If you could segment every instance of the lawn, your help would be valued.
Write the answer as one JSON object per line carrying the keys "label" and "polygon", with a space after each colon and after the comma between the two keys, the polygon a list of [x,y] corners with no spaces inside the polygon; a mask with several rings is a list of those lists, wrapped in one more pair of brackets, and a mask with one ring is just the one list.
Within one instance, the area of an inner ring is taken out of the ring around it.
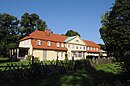
{"label": "lawn", "polygon": [[[31,61],[25,60],[20,60],[22,61],[16,60],[12,60],[8,58],[0,58],[0,70],[4,70],[8,63],[9,64],[19,64],[28,65],[30,61],[31,64]],[[50,64],[50,61],[41,61],[45,64],[46,62],[46,64]]]}
{"label": "lawn", "polygon": [[[119,65],[115,64],[100,64],[102,65],[97,65],[93,67],[88,67],[84,70],[71,71],[65,74],[59,75],[47,76],[43,76],[39,77],[36,81],[29,81],[16,83],[16,85],[13,85],[11,86],[17,86],[17,85],[22,86],[112,86],[116,83],[114,82],[117,78],[117,76],[120,71],[118,70],[120,69]],[[19,64],[24,63],[22,64],[26,65],[30,62],[28,61],[10,61],[10,60],[6,58],[2,58],[2,60],[0,57],[0,66],[6,66],[8,62],[9,63],[15,63]],[[50,61],[48,61],[44,62],[46,61],[42,62],[45,63],[50,64]]]}
{"label": "lawn", "polygon": [[86,70],[79,70],[75,72],[71,72],[61,75],[56,75],[52,76],[42,77],[36,81],[30,82],[32,81],[27,82],[23,82],[18,86],[112,86],[116,83],[114,82],[117,78],[118,69],[114,67],[118,66],[115,64],[101,64],[103,65],[98,65],[94,67],[91,67]]}

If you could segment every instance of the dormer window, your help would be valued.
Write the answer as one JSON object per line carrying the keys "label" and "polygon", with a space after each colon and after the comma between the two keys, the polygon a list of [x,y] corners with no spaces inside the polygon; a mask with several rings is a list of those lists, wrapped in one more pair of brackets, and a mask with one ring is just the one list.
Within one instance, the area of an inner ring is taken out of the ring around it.
{"label": "dormer window", "polygon": [[64,45],[65,44],[61,43],[61,47],[64,47]]}
{"label": "dormer window", "polygon": [[95,52],[95,47],[94,50]]}
{"label": "dormer window", "polygon": [[96,51],[98,51],[98,48],[96,48]]}
{"label": "dormer window", "polygon": [[92,46],[91,49],[92,51]]}
{"label": "dormer window", "polygon": [[79,42],[79,40],[76,40],[76,42]]}
{"label": "dormer window", "polygon": [[60,43],[56,43],[56,46],[59,47],[60,47]]}
{"label": "dormer window", "polygon": [[38,46],[41,45],[42,41],[41,43],[41,40],[37,40],[36,43]]}
{"label": "dormer window", "polygon": [[86,49],[89,50],[89,47]]}
{"label": "dormer window", "polygon": [[47,46],[51,46],[51,42],[49,41],[47,41]]}

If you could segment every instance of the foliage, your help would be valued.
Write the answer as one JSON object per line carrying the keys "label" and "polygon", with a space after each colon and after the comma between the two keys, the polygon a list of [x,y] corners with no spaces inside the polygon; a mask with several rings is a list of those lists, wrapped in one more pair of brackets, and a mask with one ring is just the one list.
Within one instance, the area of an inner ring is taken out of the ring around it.
{"label": "foliage", "polygon": [[37,29],[43,31],[48,28],[47,27],[47,26],[45,21],[41,20],[37,14],[33,13],[32,14],[26,13],[21,16],[21,20],[18,20],[17,17],[14,16],[7,13],[0,13],[0,57],[9,57],[9,51],[11,48],[15,48],[18,47],[18,43],[21,37],[22,39],[23,37],[28,35],[32,32]]}
{"label": "foliage", "polygon": [[34,61],[36,62],[40,62],[39,57],[34,57]]}
{"label": "foliage", "polygon": [[30,14],[28,13],[26,13],[22,15],[20,23],[20,27],[21,27],[20,31],[22,35],[22,37],[26,36],[33,32],[33,31],[37,29],[43,31],[47,28],[46,22],[40,19],[38,15],[34,13]]}
{"label": "foliage", "polygon": [[19,21],[16,17],[6,13],[1,14],[3,13],[0,13],[0,56],[3,57],[8,57],[9,55],[9,49],[12,48],[16,47],[18,45],[19,35],[18,37],[19,31],[19,27],[18,29]]}
{"label": "foliage", "polygon": [[77,32],[72,30],[68,30],[66,34],[64,35],[69,36],[74,36],[78,35],[80,38],[80,34]]}
{"label": "foliage", "polygon": [[[116,0],[114,6],[113,6],[111,11],[105,13],[102,18],[101,23],[102,21],[102,28],[100,29],[100,33],[103,40],[106,46],[106,48],[108,52],[110,55],[115,57],[117,61],[119,61],[121,64],[122,68],[124,68],[124,72],[127,74],[129,74],[130,72],[130,63],[127,61],[130,61],[130,46],[129,48],[130,44],[130,9],[129,11],[130,7],[130,0]],[[127,77],[129,77],[128,75]]]}
{"label": "foliage", "polygon": [[103,44],[98,44],[101,48],[102,50],[106,50],[106,46]]}
{"label": "foliage", "polygon": [[32,55],[27,55],[26,60],[31,61],[32,57]]}

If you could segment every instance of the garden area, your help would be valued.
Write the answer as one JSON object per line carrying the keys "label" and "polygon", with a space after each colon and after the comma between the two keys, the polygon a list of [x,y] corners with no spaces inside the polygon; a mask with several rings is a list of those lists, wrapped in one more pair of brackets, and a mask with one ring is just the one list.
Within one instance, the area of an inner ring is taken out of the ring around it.
{"label": "garden area", "polygon": [[[12,59],[12,61],[6,58],[2,58],[0,61],[1,70],[0,77],[1,81],[1,85],[8,86],[17,86],[19,83],[19,86],[53,86],[87,86],[126,86],[125,84],[121,82],[120,77],[121,77],[120,74],[121,69],[119,65],[116,63],[102,64],[94,65],[92,66],[89,61],[85,59],[83,60],[79,60],[74,62],[74,63],[71,61],[66,62],[64,61],[55,62],[57,61],[51,61],[37,62],[32,65],[31,61],[13,61]],[[7,67],[2,67],[2,66],[6,66]],[[3,79],[3,83],[2,81]]]}

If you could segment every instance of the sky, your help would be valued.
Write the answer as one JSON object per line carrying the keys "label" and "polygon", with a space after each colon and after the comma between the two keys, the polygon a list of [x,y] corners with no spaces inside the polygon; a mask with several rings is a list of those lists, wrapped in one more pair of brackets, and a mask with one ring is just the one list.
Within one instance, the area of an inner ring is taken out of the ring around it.
{"label": "sky", "polygon": [[76,31],[80,34],[82,39],[84,39],[92,41],[98,43],[98,44],[101,43],[103,44],[103,42],[100,36],[99,30],[101,27],[100,16],[108,10],[113,6],[114,0],[1,0],[0,3],[0,13],[8,13],[12,15],[18,17],[16,18],[21,19],[21,16],[26,12],[31,13],[35,13],[39,15],[42,20],[46,21],[48,28],[52,30],[54,32],[52,33],[61,34],[65,34],[68,30],[72,30]]}

